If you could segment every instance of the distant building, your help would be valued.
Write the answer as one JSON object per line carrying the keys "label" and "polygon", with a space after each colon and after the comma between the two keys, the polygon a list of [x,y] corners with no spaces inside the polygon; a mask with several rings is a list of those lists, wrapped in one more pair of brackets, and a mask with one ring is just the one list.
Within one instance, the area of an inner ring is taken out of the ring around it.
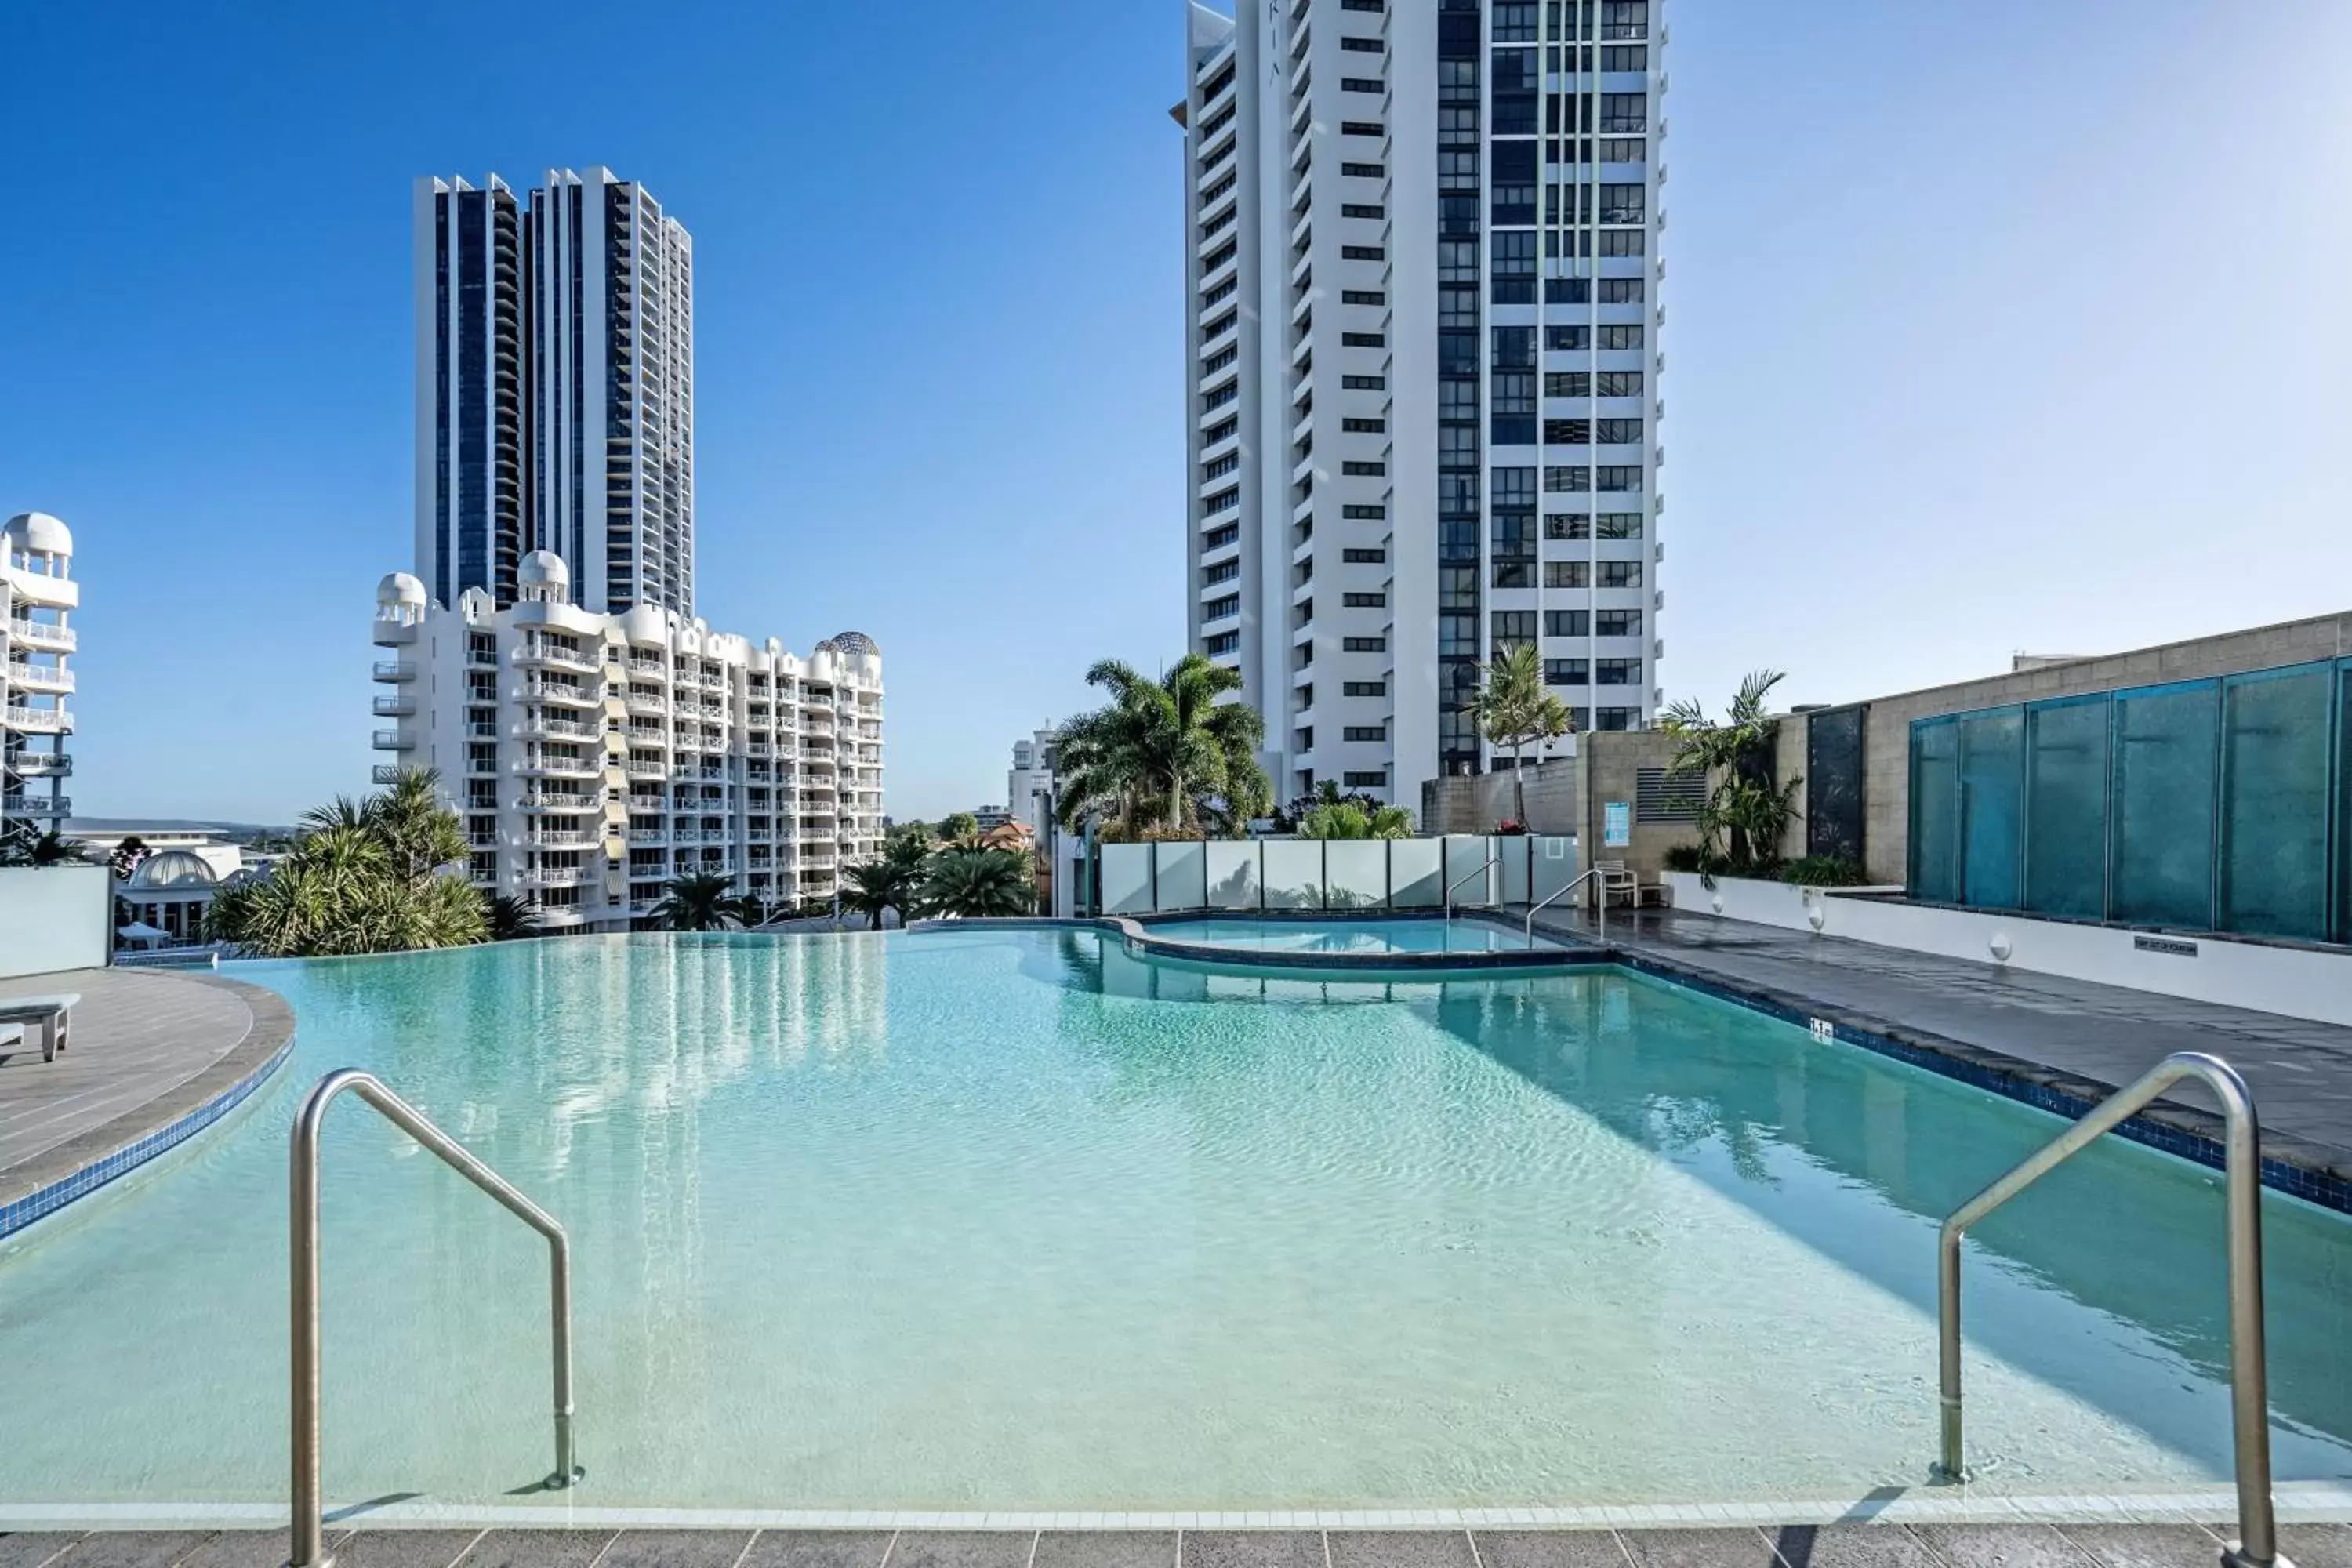
{"label": "distant building", "polygon": [[1002,826],[1013,819],[1012,814],[1005,806],[987,805],[973,808],[972,815],[982,833]]}
{"label": "distant building", "polygon": [[516,604],[500,608],[486,589],[467,589],[453,609],[433,602],[416,576],[394,572],[380,584],[373,639],[387,655],[375,668],[376,748],[394,758],[376,770],[381,784],[404,764],[434,767],[467,830],[476,886],[538,903],[551,930],[622,931],[647,916],[675,878],[715,874],[772,903],[833,897],[840,867],[879,850],[883,757],[881,653],[863,633],[839,633],[803,658],[649,604],[610,615],[573,605],[565,563],[550,552],[531,552],[519,563]]}
{"label": "distant building", "polygon": [[72,807],[61,789],[73,766],[64,744],[76,725],[68,705],[77,679],[68,663],[79,640],[70,621],[79,605],[79,585],[71,578],[72,537],[64,522],[42,512],[26,512],[10,518],[0,531],[0,843],[26,843],[60,826]]}
{"label": "distant building", "polygon": [[1052,728],[1040,728],[1029,738],[1014,742],[1006,795],[1008,815],[1029,825],[1034,842],[1044,844],[1050,838],[1054,802],[1055,754],[1059,733]]}
{"label": "distant building", "polygon": [[[203,829],[128,824],[100,830],[73,829],[72,836],[97,858],[109,858],[125,843],[135,838],[146,852],[127,875],[114,881],[118,938],[125,946],[182,946],[205,941],[204,925],[214,900],[222,889],[243,881],[260,868],[239,845]],[[150,928],[161,936],[142,936],[138,927]]]}

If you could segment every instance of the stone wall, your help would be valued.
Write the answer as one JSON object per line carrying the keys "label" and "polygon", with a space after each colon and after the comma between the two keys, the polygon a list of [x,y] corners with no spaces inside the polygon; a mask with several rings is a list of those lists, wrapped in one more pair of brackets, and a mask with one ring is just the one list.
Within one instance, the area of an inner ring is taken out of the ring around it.
{"label": "stone wall", "polygon": [[[1596,731],[1577,736],[1577,756],[1533,764],[1527,770],[1526,795],[1528,828],[1541,834],[1576,834],[1582,861],[1622,860],[1644,880],[1655,880],[1663,868],[1663,856],[1672,845],[1695,841],[1688,825],[1643,823],[1635,807],[1638,769],[1666,766],[1674,755],[1675,742],[1661,734],[1644,731]],[[1486,834],[1513,812],[1512,773],[1507,769],[1492,773],[1425,781],[1417,827],[1425,834]],[[1622,847],[1603,844],[1606,803],[1625,802],[1632,818],[1631,844]]]}

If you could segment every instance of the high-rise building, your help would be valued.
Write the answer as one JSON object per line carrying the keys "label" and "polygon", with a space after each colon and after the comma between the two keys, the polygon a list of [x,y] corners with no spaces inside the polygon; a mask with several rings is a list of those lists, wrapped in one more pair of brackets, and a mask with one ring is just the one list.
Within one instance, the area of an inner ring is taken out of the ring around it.
{"label": "high-rise building", "polygon": [[1268,725],[1266,765],[1280,797],[1328,782],[1412,805],[1422,779],[1509,763],[1480,740],[1468,710],[1482,666],[1500,646],[1536,643],[1549,683],[1584,729],[1643,728],[1658,704],[1659,322],[1664,26],[1658,0],[1278,0],[1229,16],[1191,5],[1184,100],[1188,468],[1187,595],[1192,647],[1238,669]]}
{"label": "high-rise building", "polygon": [[523,205],[496,175],[480,190],[461,180],[421,179],[415,184],[414,251],[416,332],[415,514],[417,574],[440,605],[478,587],[502,606],[514,603],[520,557],[542,548],[564,559],[583,607],[614,614],[643,605],[693,614],[692,241],[641,185],[593,168],[551,171]]}
{"label": "high-rise building", "polygon": [[393,573],[380,584],[374,619],[376,750],[394,758],[375,770],[381,784],[404,765],[436,769],[450,806],[465,820],[476,886],[534,902],[550,929],[624,931],[646,920],[676,878],[711,874],[772,906],[832,897],[842,868],[879,849],[883,761],[881,653],[855,631],[820,641],[805,658],[651,605],[604,614],[572,604],[569,571],[552,552],[530,552],[518,564],[516,600],[501,607],[484,588],[468,589],[445,609],[413,574]]}
{"label": "high-rise building", "polygon": [[68,662],[79,643],[70,620],[79,603],[79,585],[71,577],[72,539],[64,522],[45,513],[28,512],[11,517],[0,530],[0,843],[25,844],[63,826],[72,805],[61,789],[73,766],[65,743],[76,726],[68,704],[77,680]]}

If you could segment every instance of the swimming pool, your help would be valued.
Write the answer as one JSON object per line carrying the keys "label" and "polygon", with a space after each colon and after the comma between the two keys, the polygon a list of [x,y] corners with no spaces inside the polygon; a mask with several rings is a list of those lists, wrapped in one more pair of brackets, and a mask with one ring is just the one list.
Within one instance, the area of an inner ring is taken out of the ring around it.
{"label": "swimming pool", "polygon": [[[773,939],[748,935],[555,940],[394,958],[239,966],[295,1005],[299,1055],[254,1112],[156,1173],[83,1203],[0,1250],[0,1403],[14,1434],[0,1502],[284,1501],[286,1126],[299,1095],[331,1067],[370,1067],[558,1215],[574,1237],[582,1492],[507,1498],[547,1468],[544,1253],[534,1236],[354,1105],[330,1121],[323,1194],[327,1492],[337,1501],[412,1493],[457,1504],[997,1510],[1428,1508],[1846,1496],[1919,1482],[1935,1452],[1934,1232],[1940,1215],[2058,1125],[2042,1113],[1619,969],[1353,986],[1344,1006],[1318,981],[1171,972],[1092,931],[1023,930]],[[2022,1494],[2172,1487],[2228,1473],[2219,1177],[2113,1140],[1985,1224],[1969,1280],[1970,1443],[1990,1489]],[[2339,1329],[2352,1279],[2352,1223],[2279,1196],[2268,1198],[2274,1442],[2283,1482],[2352,1469],[2352,1351]]]}
{"label": "swimming pool", "polygon": [[1151,921],[1143,928],[1149,936],[1175,942],[1300,953],[1361,954],[1521,952],[1530,949],[1559,951],[1559,944],[1538,935],[1530,942],[1523,931],[1474,919],[1431,918],[1329,920],[1314,921],[1214,919]]}

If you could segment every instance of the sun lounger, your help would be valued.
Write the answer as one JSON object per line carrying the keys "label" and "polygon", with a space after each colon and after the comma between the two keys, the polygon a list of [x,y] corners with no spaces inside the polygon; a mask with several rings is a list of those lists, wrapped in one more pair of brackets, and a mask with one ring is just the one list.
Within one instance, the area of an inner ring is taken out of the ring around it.
{"label": "sun lounger", "polygon": [[29,1030],[36,1023],[42,1028],[43,1061],[53,1061],[57,1054],[68,1047],[69,1011],[81,1000],[77,993],[0,998],[0,1024],[18,1024]]}

